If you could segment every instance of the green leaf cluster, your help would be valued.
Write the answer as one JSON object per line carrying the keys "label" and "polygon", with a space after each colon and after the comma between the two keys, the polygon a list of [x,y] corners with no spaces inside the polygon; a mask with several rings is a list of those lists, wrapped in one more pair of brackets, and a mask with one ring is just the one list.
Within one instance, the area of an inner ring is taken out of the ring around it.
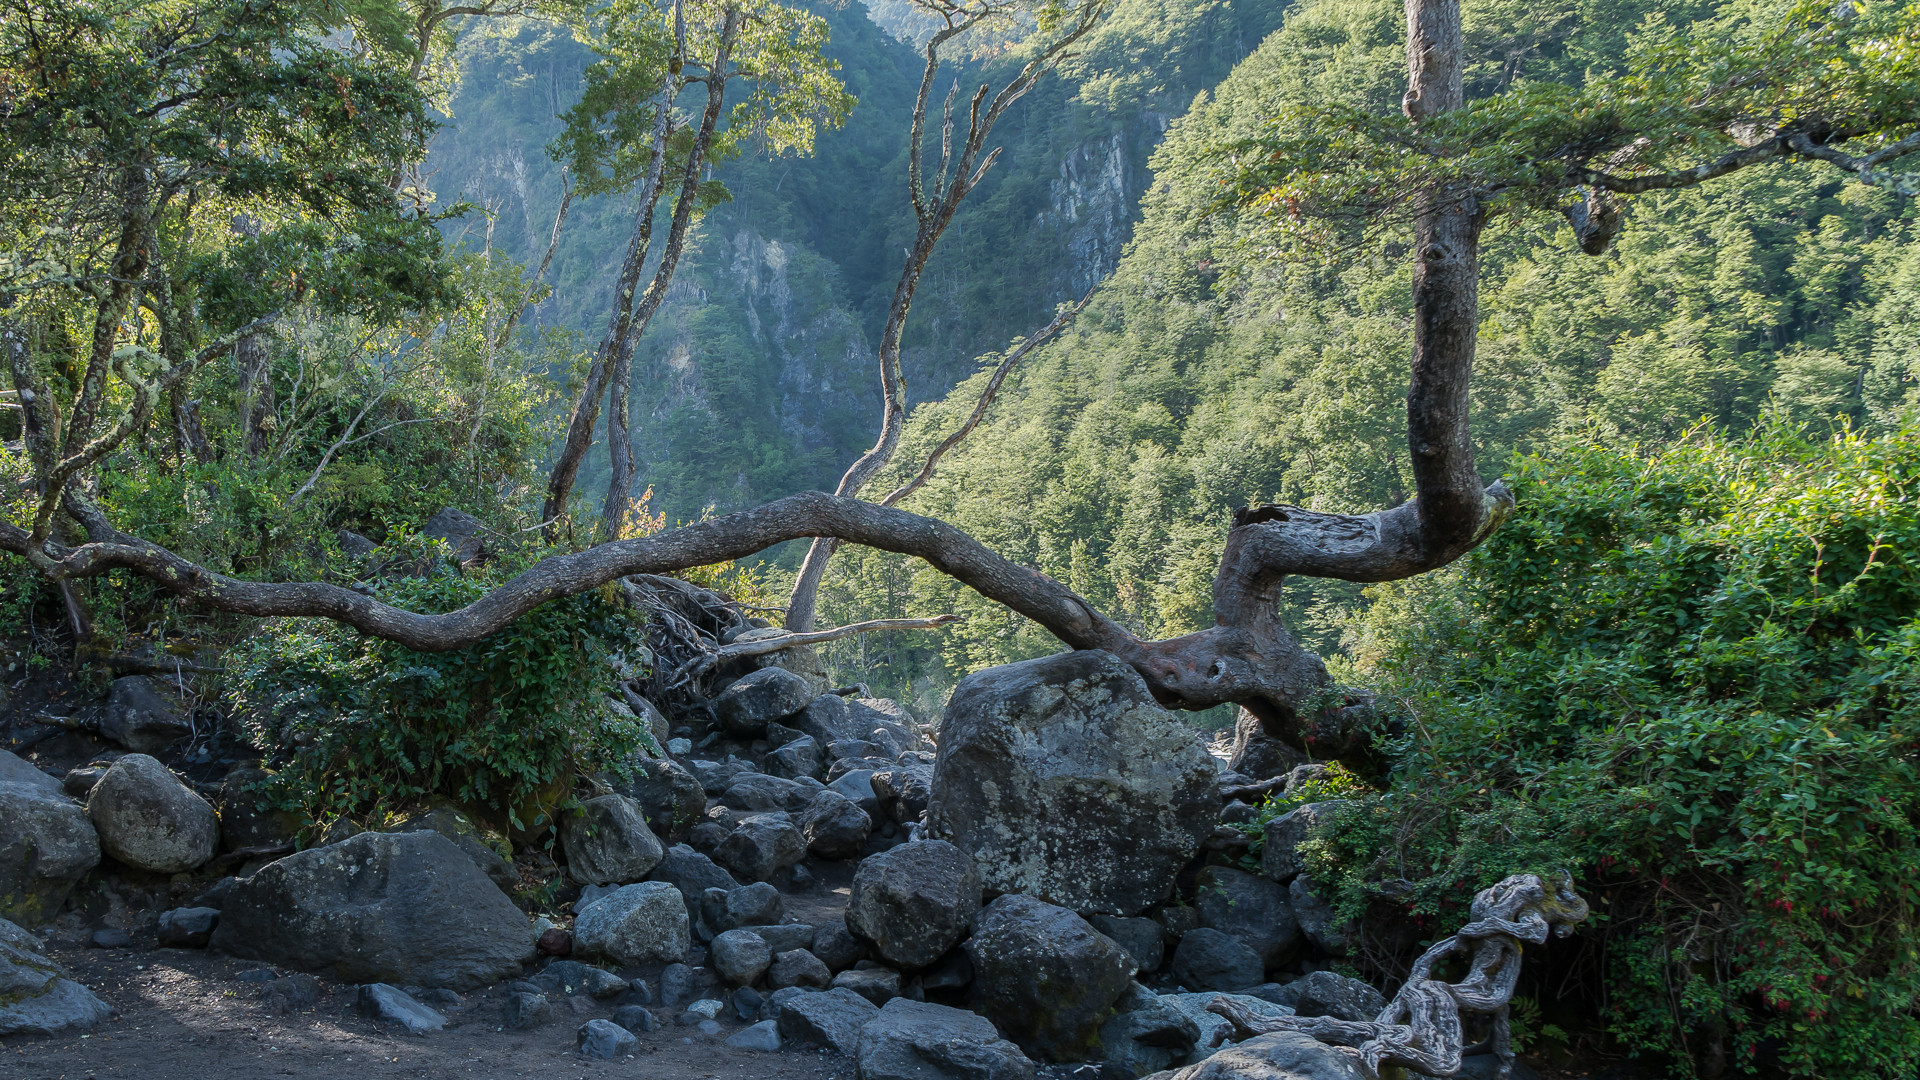
{"label": "green leaf cluster", "polygon": [[[1525,78],[1454,111],[1414,123],[1395,107],[1349,101],[1288,103],[1276,109],[1255,134],[1225,140],[1212,150],[1221,206],[1247,206],[1311,248],[1333,243],[1346,226],[1371,225],[1404,212],[1422,191],[1475,192],[1498,210],[1560,210],[1568,188],[1589,183],[1594,174],[1629,180],[1682,172],[1792,133],[1863,156],[1920,129],[1920,7],[1893,2],[1827,5],[1797,0],[1791,4],[1746,2],[1723,5],[1710,17],[1679,27],[1652,12],[1628,36],[1616,70],[1589,70],[1582,79]],[[1910,194],[1914,179],[1879,170],[1876,181]]]}
{"label": "green leaf cluster", "polygon": [[1910,1011],[1920,980],[1920,568],[1920,424],[1882,434],[1818,437],[1778,424],[1737,439],[1702,431],[1667,448],[1635,450],[1573,444],[1515,462],[1516,518],[1452,572],[1374,590],[1380,601],[1355,629],[1353,677],[1372,683],[1408,729],[1389,791],[1355,801],[1309,849],[1309,869],[1336,884],[1349,914],[1376,904],[1403,905],[1442,933],[1460,918],[1473,892],[1512,872],[1572,867],[1599,917],[1586,947],[1598,967],[1585,989],[1610,1032],[1634,1048],[1663,1055],[1682,1076],[1715,1045],[1736,1065],[1831,1077],[1886,1076],[1920,1065],[1920,1024]]}
{"label": "green leaf cluster", "polygon": [[[550,823],[555,808],[570,795],[573,779],[614,767],[640,749],[660,752],[648,731],[617,702],[616,670],[643,667],[647,657],[638,618],[607,589],[547,603],[472,647],[441,653],[418,653],[320,619],[271,623],[234,654],[230,698],[247,736],[272,753],[268,765],[277,770],[266,792],[280,808],[297,811],[318,829],[341,816],[375,818],[442,796],[466,805],[498,824],[520,830]],[[501,573],[462,574],[444,561],[444,544],[432,540],[380,558],[422,557],[432,567],[425,576],[388,578],[374,589],[378,598],[414,611],[445,612],[473,603],[503,579]]]}

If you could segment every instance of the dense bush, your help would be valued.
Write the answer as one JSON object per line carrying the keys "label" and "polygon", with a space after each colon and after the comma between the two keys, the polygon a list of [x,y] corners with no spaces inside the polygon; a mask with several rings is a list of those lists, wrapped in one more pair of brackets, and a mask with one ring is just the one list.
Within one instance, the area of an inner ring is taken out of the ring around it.
{"label": "dense bush", "polygon": [[[617,668],[646,659],[638,621],[609,589],[550,602],[470,648],[438,653],[417,652],[322,619],[270,623],[234,656],[233,703],[246,733],[279,767],[269,791],[277,805],[322,826],[341,815],[378,816],[442,795],[517,829],[534,825],[568,794],[572,777],[605,769],[652,740],[645,727],[613,705]],[[378,585],[378,598],[415,611],[449,612],[478,598],[498,582],[498,574],[458,575],[450,567],[425,577],[391,579]]]}
{"label": "dense bush", "polygon": [[1572,447],[1518,464],[1519,517],[1449,574],[1376,590],[1376,607],[1351,641],[1359,668],[1410,721],[1391,790],[1361,800],[1312,846],[1312,866],[1335,881],[1350,915],[1393,896],[1437,931],[1459,924],[1472,892],[1511,872],[1573,867],[1596,909],[1588,980],[1609,1031],[1631,1048],[1671,1056],[1674,1076],[1777,1064],[1793,1074],[1832,1077],[1910,1075],[1920,1060],[1920,1026],[1912,1012],[1920,978],[1915,902],[1920,880],[1920,776],[1920,427],[1875,438],[1847,435],[1822,441],[1776,426],[1740,440],[1700,433],[1655,453]]}

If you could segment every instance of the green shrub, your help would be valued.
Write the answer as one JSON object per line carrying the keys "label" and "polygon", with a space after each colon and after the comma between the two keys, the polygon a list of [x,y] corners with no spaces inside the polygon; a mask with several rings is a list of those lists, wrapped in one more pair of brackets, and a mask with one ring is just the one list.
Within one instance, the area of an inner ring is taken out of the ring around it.
{"label": "green shrub", "polygon": [[[645,727],[613,706],[617,665],[646,657],[638,620],[609,589],[548,602],[501,631],[466,649],[435,653],[414,651],[322,619],[263,623],[258,636],[234,652],[232,700],[244,732],[279,768],[267,792],[277,807],[297,811],[318,827],[342,815],[380,816],[440,795],[491,813],[498,824],[527,828],[567,796],[571,778],[614,766],[642,746],[658,751]],[[377,585],[379,599],[411,610],[447,612],[474,601],[499,582],[500,572],[461,575],[445,564],[427,577],[390,579]]]}
{"label": "green shrub", "polygon": [[1740,440],[1703,433],[1650,454],[1581,445],[1518,463],[1518,517],[1450,573],[1373,590],[1377,604],[1350,638],[1358,670],[1408,722],[1391,790],[1358,800],[1306,847],[1310,867],[1334,884],[1347,915],[1384,902],[1404,904],[1437,935],[1461,923],[1473,892],[1510,873],[1573,867],[1596,910],[1588,991],[1612,1033],[1632,1049],[1667,1055],[1677,1076],[1709,1062],[1827,1077],[1909,1076],[1920,1062],[1920,941],[1915,932],[1920,809],[1920,429],[1817,441],[1777,426]]}

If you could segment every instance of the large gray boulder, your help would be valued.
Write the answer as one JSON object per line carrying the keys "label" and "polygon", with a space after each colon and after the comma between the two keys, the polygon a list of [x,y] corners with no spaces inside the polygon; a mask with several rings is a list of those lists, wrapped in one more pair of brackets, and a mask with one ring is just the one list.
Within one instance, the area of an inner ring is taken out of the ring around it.
{"label": "large gray boulder", "polygon": [[649,880],[666,882],[674,886],[682,895],[684,904],[690,912],[699,910],[705,891],[711,887],[730,891],[740,887],[741,883],[707,856],[684,844],[676,844],[668,849],[649,875]]}
{"label": "large gray boulder", "polygon": [[1330,800],[1305,804],[1269,821],[1264,829],[1261,863],[1262,872],[1274,881],[1283,884],[1290,882],[1305,869],[1298,848],[1309,836],[1312,830],[1325,822],[1332,812],[1345,805],[1345,800]]}
{"label": "large gray boulder", "polygon": [[1195,903],[1202,926],[1229,934],[1254,951],[1268,969],[1283,964],[1297,953],[1301,937],[1285,887],[1266,878],[1227,867],[1206,867],[1198,877]]}
{"label": "large gray boulder", "polygon": [[780,1035],[786,1039],[825,1047],[846,1055],[857,1054],[862,1028],[879,1016],[880,1008],[849,989],[836,988],[825,992],[792,994],[780,1006],[777,1024]]}
{"label": "large gray boulder", "polygon": [[1160,925],[1148,917],[1125,917],[1091,914],[1086,919],[1094,929],[1116,942],[1132,956],[1141,972],[1152,972],[1160,969],[1165,953],[1165,935]]}
{"label": "large gray boulder", "polygon": [[11,753],[0,751],[0,917],[27,926],[37,925],[55,916],[78,880],[100,862],[100,846],[96,830],[81,806],[63,792],[61,783]]}
{"label": "large gray boulder", "polygon": [[817,779],[825,775],[828,765],[826,750],[810,736],[802,736],[778,747],[768,754],[768,771],[774,775],[789,778],[810,777]]}
{"label": "large gray boulder", "polygon": [[503,850],[510,854],[510,848],[496,834],[492,837],[466,813],[449,803],[436,801],[422,810],[409,814],[382,831],[395,832],[434,831],[453,843],[504,892],[519,888],[519,875]]}
{"label": "large gray boulder", "polygon": [[709,964],[728,984],[736,986],[751,986],[759,980],[773,963],[773,953],[765,939],[758,934],[744,929],[732,929],[718,934],[709,945]]}
{"label": "large gray boulder", "polygon": [[1228,763],[1228,769],[1256,779],[1263,779],[1284,774],[1305,760],[1304,755],[1268,732],[1257,716],[1242,707],[1236,716],[1235,737]]}
{"label": "large gray boulder", "polygon": [[47,957],[39,940],[26,930],[6,919],[0,919],[0,1036],[19,1034],[47,1034],[63,1030],[88,1028],[109,1018],[111,1009],[84,986],[68,977],[66,971]]}
{"label": "large gray boulder", "polygon": [[1236,938],[1212,928],[1198,928],[1183,936],[1173,956],[1171,973],[1179,984],[1195,991],[1206,990],[1233,991],[1258,985],[1263,981],[1265,967],[1257,953]]}
{"label": "large gray boulder", "polygon": [[815,697],[814,685],[803,676],[780,667],[768,667],[754,672],[730,685],[713,700],[714,714],[725,730],[736,735],[756,735],[765,733],[768,722],[781,720],[803,710]]}
{"label": "large gray boulder", "polygon": [[485,551],[482,531],[484,527],[480,520],[471,515],[452,507],[442,507],[422,526],[421,535],[445,541],[451,550],[452,558],[463,566],[482,557]]}
{"label": "large gray boulder", "polygon": [[835,860],[856,858],[864,853],[873,822],[868,813],[840,792],[831,788],[818,794],[808,808],[800,814],[797,824],[806,843],[808,852],[816,858]]}
{"label": "large gray boulder", "polygon": [[779,812],[805,809],[814,796],[814,790],[791,779],[760,773],[747,773],[739,776],[728,785],[722,795],[722,802],[728,807],[747,812]]}
{"label": "large gray boulder", "polygon": [[892,768],[875,771],[871,782],[880,803],[891,807],[891,814],[897,822],[910,823],[922,820],[931,803],[935,774],[934,766],[905,757]]}
{"label": "large gray boulder", "polygon": [[919,969],[932,963],[956,944],[967,932],[974,916],[980,909],[982,894],[981,876],[970,858],[954,845],[938,840],[923,840],[900,845],[862,861],[853,878],[845,921],[852,934],[866,942],[880,958],[901,969]]}
{"label": "large gray boulder", "polygon": [[1356,1057],[1298,1032],[1279,1032],[1258,1036],[1222,1050],[1197,1064],[1176,1071],[1153,1074],[1157,1080],[1369,1080]]}
{"label": "large gray boulder", "polygon": [[678,889],[664,882],[652,881],[627,885],[594,902],[577,915],[573,930],[575,951],[590,956],[604,956],[620,964],[673,963],[683,959],[692,942],[689,912]]}
{"label": "large gray boulder", "polygon": [[1233,1026],[1221,1015],[1210,1010],[1214,1002],[1226,998],[1257,1016],[1270,1018],[1294,1015],[1293,1008],[1246,994],[1228,994],[1208,992],[1162,994],[1156,999],[1158,1003],[1178,1009],[1195,1024],[1200,1034],[1194,1053],[1202,1056],[1232,1037]]}
{"label": "large gray boulder", "polygon": [[620,794],[607,794],[584,801],[576,811],[565,816],[561,823],[561,843],[566,854],[569,875],[578,883],[596,885],[623,884],[642,880],[665,856],[661,843],[648,828],[640,804]]}
{"label": "large gray boulder", "polygon": [[651,831],[663,839],[678,839],[705,818],[706,794],[698,778],[680,763],[667,759],[657,760],[637,755],[629,764],[631,775],[608,774],[606,778],[613,790],[637,802],[641,808]]}
{"label": "large gray boulder", "polygon": [[190,728],[177,701],[156,691],[151,680],[147,676],[129,675],[115,680],[110,687],[106,706],[99,719],[101,737],[139,753],[146,754],[157,753],[190,734]]}
{"label": "large gray boulder", "polygon": [[[710,761],[702,759],[689,759],[684,763],[702,787],[703,794],[719,796],[740,776],[759,772],[752,763],[730,756],[726,761]],[[704,818],[704,806],[699,815]]]}
{"label": "large gray boulder", "polygon": [[1289,901],[1302,934],[1314,947],[1331,956],[1346,956],[1350,926],[1337,920],[1334,912],[1326,897],[1328,892],[1304,872],[1296,877],[1289,883]]}
{"label": "large gray boulder", "polygon": [[1340,1020],[1358,1022],[1376,1020],[1386,1007],[1387,1001],[1380,992],[1366,983],[1329,971],[1318,971],[1278,988],[1277,992],[1261,996],[1293,1008],[1297,1015],[1308,1017],[1328,1016]]}
{"label": "large gray boulder", "polygon": [[1119,1070],[1126,1076],[1139,1077],[1168,1068],[1176,1063],[1186,1061],[1200,1041],[1200,1028],[1183,1010],[1136,985],[1131,996],[1141,999],[1127,1003],[1131,1007],[1108,1020],[1099,1031],[1102,1057],[1109,1067]]}
{"label": "large gray boulder", "polygon": [[881,813],[880,801],[872,782],[874,771],[861,769],[843,773],[828,784],[828,789],[843,796],[867,813],[871,820],[879,822]]}
{"label": "large gray boulder", "polygon": [[129,754],[114,762],[88,795],[87,810],[106,852],[127,865],[157,873],[171,874],[192,870],[212,859],[219,847],[219,822],[214,808],[159,761],[144,754]]}
{"label": "large gray boulder", "polygon": [[1084,650],[979,671],[960,682],[942,720],[927,822],[932,836],[949,840],[972,857],[990,891],[1031,895],[1082,912],[1134,915],[1170,893],[1177,872],[1192,860],[1219,817],[1218,766],[1189,728],[1155,702],[1138,673],[1109,652]]}
{"label": "large gray boulder", "polygon": [[895,997],[860,1032],[856,1063],[858,1080],[1033,1080],[1036,1066],[1015,1045],[1002,1038],[989,1020],[964,1010]]}
{"label": "large gray boulder", "polygon": [[805,857],[807,845],[803,836],[784,813],[762,813],[746,818],[729,833],[714,852],[713,860],[739,878],[751,882],[765,882],[782,868],[796,864]]}
{"label": "large gray boulder", "polygon": [[1006,894],[981,910],[965,947],[974,969],[969,1004],[1032,1057],[1053,1061],[1083,1061],[1097,1048],[1099,1027],[1112,1015],[1115,1002],[1128,990],[1137,969],[1132,957],[1118,944],[1098,932],[1075,912],[1025,896]]}
{"label": "large gray boulder", "polygon": [[236,882],[226,894],[210,947],[230,954],[353,983],[385,983],[467,990],[518,975],[534,941],[529,920],[459,848],[436,831],[358,834],[342,842],[289,855]]}

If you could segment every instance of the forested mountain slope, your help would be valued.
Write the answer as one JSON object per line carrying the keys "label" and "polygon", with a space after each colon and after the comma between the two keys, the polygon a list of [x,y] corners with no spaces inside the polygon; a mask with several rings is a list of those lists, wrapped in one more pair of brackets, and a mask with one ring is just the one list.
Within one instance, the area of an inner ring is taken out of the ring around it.
{"label": "forested mountain slope", "polygon": [[[921,67],[917,48],[886,33],[859,5],[822,6],[842,79],[860,100],[843,129],[823,135],[811,157],[770,159],[750,154],[715,168],[734,198],[704,218],[666,306],[640,345],[634,409],[639,474],[671,519],[697,516],[706,505],[733,508],[798,490],[831,486],[848,461],[871,441],[881,412],[873,350],[912,227],[905,191],[907,123]],[[933,259],[907,331],[906,375],[913,400],[938,398],[971,369],[973,358],[1045,323],[1058,303],[1083,294],[1116,266],[1149,178],[1145,162],[1173,116],[1222,77],[1280,22],[1280,0],[1209,3],[1127,0],[1061,77],[1044,80],[997,128],[1003,156],[971,198]],[[492,245],[518,262],[536,264],[547,243],[563,179],[545,151],[592,55],[562,30],[530,21],[478,27],[463,43],[461,80],[447,128],[437,136],[426,172],[443,203],[464,197],[493,210]],[[632,220],[625,199],[583,200],[569,215],[549,279],[555,290],[532,320],[577,330],[592,342],[602,333]],[[1006,65],[990,55],[960,68],[966,89]],[[485,221],[474,216],[455,228],[465,244],[484,244]]]}
{"label": "forested mountain slope", "polygon": [[[1406,236],[1389,233],[1356,250],[1318,251],[1314,259],[1277,262],[1253,223],[1209,212],[1220,190],[1206,163],[1209,148],[1252,132],[1278,105],[1335,101],[1391,107],[1404,88],[1403,14],[1394,0],[1305,0],[1259,49],[1177,123],[1151,162],[1155,180],[1127,255],[1073,330],[1032,357],[1003,392],[991,416],[908,505],[953,522],[1008,556],[1046,570],[1151,637],[1176,635],[1212,623],[1209,590],[1233,507],[1271,500],[1353,512],[1393,505],[1407,498],[1404,398],[1411,337]],[[1909,402],[1920,357],[1920,256],[1913,203],[1802,165],[1745,171],[1713,187],[1637,197],[1621,240],[1602,258],[1581,255],[1564,223],[1541,215],[1490,236],[1483,265],[1480,345],[1472,398],[1482,474],[1498,476],[1510,456],[1576,433],[1622,443],[1665,443],[1702,419],[1738,430],[1770,410],[1813,424],[1885,425]],[[879,553],[848,552],[828,588],[827,616],[835,621],[904,613],[967,612],[969,621],[936,637],[848,646],[842,661],[896,686],[918,676],[932,692],[955,673],[1058,649],[1052,637],[915,563]],[[1509,80],[1602,78],[1622,60],[1623,30],[1660,11],[1673,21],[1705,12],[1658,4],[1572,1],[1552,5],[1466,4],[1467,35],[1478,53],[1467,90],[1486,94]],[[901,460],[913,464],[971,408],[978,387],[964,382],[949,400],[918,409]],[[1297,596],[1323,647],[1337,644],[1339,607],[1358,601],[1357,588],[1322,582]]]}

